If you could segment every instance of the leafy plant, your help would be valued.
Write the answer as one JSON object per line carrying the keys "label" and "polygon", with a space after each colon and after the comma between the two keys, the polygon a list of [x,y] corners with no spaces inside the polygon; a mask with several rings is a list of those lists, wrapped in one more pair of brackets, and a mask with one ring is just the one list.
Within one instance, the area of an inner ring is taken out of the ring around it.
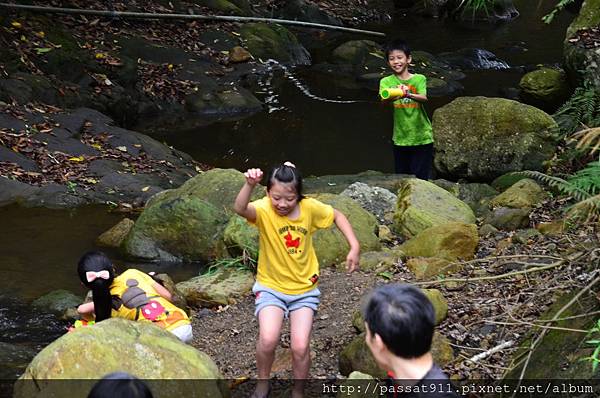
{"label": "leafy plant", "polygon": [[489,7],[493,7],[494,0],[460,0],[460,2],[456,8],[456,10],[462,10],[462,15],[467,11],[472,11],[473,16],[478,12],[483,11],[487,16]]}
{"label": "leafy plant", "polygon": [[206,274],[210,275],[215,273],[218,269],[230,269],[251,271],[251,272],[255,273],[257,268],[257,255],[252,255],[254,251],[250,248],[243,248],[242,255],[236,257],[228,258],[223,258],[217,259],[210,263],[208,268]]}
{"label": "leafy plant", "polygon": [[548,14],[542,17],[542,21],[547,24],[551,23],[552,21],[558,13],[562,11],[564,8],[570,4],[575,2],[577,0],[560,0],[555,6],[552,11]]}
{"label": "leafy plant", "polygon": [[565,102],[557,112],[553,116],[559,127],[560,131],[563,136],[568,136],[575,133],[583,127],[589,127],[591,128],[600,126],[600,91],[588,85],[577,87],[570,99]]}
{"label": "leafy plant", "polygon": [[[594,372],[597,370],[598,365],[600,362],[600,340],[596,339],[586,341],[587,344],[590,344],[596,346],[591,356],[583,358],[581,360],[587,360],[592,362],[592,368]],[[598,319],[594,327],[589,330],[588,335],[596,333],[600,333],[600,319]]]}

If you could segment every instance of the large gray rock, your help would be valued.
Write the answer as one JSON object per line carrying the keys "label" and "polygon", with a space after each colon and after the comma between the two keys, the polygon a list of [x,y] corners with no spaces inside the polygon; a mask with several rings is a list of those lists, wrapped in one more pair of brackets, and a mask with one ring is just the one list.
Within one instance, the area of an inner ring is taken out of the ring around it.
{"label": "large gray rock", "polygon": [[[94,383],[100,378],[109,373],[118,371],[127,372],[141,379],[178,379],[178,383],[158,383],[152,384],[154,396],[209,397],[229,397],[228,387],[218,368],[209,356],[182,342],[171,333],[156,326],[151,323],[130,321],[119,318],[111,318],[90,327],[80,328],[59,338],[40,352],[29,365],[15,386],[14,398],[19,398],[43,396],[53,396],[86,397]],[[69,383],[58,383],[56,379],[78,379]]]}
{"label": "large gray rock", "polygon": [[433,119],[433,127],[436,144],[435,168],[443,174],[456,178],[465,178],[475,180],[491,180],[501,175],[512,171],[531,170],[542,170],[544,162],[551,159],[555,151],[557,139],[555,133],[557,126],[552,117],[537,108],[507,99],[479,97],[460,97],[434,112]]}
{"label": "large gray rock", "polygon": [[390,217],[385,216],[394,211],[397,199],[397,196],[388,190],[380,187],[372,187],[366,184],[360,182],[356,182],[344,190],[341,195],[349,197],[357,202],[364,209],[375,215],[380,223],[389,223]]}
{"label": "large gray rock", "polygon": [[567,30],[564,45],[565,67],[571,78],[571,79],[580,83],[584,81],[597,89],[600,89],[600,47],[596,46],[589,46],[589,48],[582,44],[581,40],[577,40],[577,32],[600,27],[600,0],[585,0],[582,5],[578,16],[571,24]]}

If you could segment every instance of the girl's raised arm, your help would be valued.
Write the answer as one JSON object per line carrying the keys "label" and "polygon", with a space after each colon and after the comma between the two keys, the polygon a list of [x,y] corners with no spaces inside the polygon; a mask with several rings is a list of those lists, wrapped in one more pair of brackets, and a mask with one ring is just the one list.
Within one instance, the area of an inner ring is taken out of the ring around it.
{"label": "girl's raised arm", "polygon": [[334,221],[336,225],[345,237],[348,242],[350,246],[350,249],[346,259],[347,270],[350,272],[353,272],[359,269],[359,265],[360,247],[359,243],[355,235],[352,227],[350,223],[344,214],[335,209],[334,210]]}
{"label": "girl's raised arm", "polygon": [[260,181],[262,179],[263,173],[261,169],[250,169],[243,175],[246,177],[246,181],[238,194],[234,203],[234,211],[251,222],[256,222],[256,209],[251,205],[249,203],[252,192],[254,188]]}

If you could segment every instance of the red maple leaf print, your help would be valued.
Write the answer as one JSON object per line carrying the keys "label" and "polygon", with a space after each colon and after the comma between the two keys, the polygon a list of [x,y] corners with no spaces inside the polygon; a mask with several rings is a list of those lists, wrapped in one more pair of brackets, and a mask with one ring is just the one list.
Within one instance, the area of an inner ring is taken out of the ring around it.
{"label": "red maple leaf print", "polygon": [[285,243],[286,247],[290,248],[291,247],[298,248],[300,243],[300,237],[296,238],[297,239],[292,239],[292,236],[290,232],[288,231],[287,235],[284,237],[286,242]]}

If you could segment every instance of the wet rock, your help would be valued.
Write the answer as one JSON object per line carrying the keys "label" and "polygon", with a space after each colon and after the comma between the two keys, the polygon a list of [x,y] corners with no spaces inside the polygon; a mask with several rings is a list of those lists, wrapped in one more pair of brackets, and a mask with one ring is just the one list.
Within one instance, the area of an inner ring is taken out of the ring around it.
{"label": "wet rock", "polygon": [[298,41],[296,37],[286,28],[277,24],[253,23],[249,23],[242,26],[240,33],[246,47],[255,58],[259,58],[265,60],[270,59],[274,59],[280,62],[293,65],[309,65],[311,62],[309,53]]}
{"label": "wet rock", "polygon": [[263,105],[251,92],[241,87],[234,86],[226,89],[219,89],[209,92],[202,91],[186,96],[185,101],[185,107],[187,111],[194,114],[214,117],[220,115],[247,115],[261,111]]}
{"label": "wet rock", "polygon": [[452,66],[462,69],[508,69],[509,65],[504,61],[500,59],[494,54],[487,50],[478,48],[467,48],[452,52],[439,54],[438,58]]}
{"label": "wet rock", "polygon": [[408,269],[414,274],[417,280],[429,280],[436,277],[455,273],[461,270],[462,266],[458,263],[452,263],[444,259],[433,257],[425,258],[427,257],[416,257],[408,260],[406,264]]}
{"label": "wet rock", "polygon": [[385,224],[388,218],[385,216],[389,213],[393,213],[397,199],[397,196],[388,190],[380,187],[372,187],[366,184],[360,182],[356,182],[344,190],[341,195],[350,197],[358,203],[364,209],[375,215],[377,217],[378,221]]}
{"label": "wet rock", "polygon": [[[141,379],[179,379],[178,383],[157,383],[153,385],[153,393],[158,396],[174,394],[178,396],[193,397],[228,397],[229,393],[227,385],[214,362],[206,354],[180,341],[173,334],[147,322],[135,322],[117,318],[110,318],[91,327],[81,328],[62,336],[36,355],[15,387],[14,398],[23,398],[37,395],[52,396],[86,397],[92,385],[101,377],[111,372],[122,371],[129,373]],[[52,382],[53,379],[79,379],[80,383],[74,389],[72,383],[62,383]],[[199,379],[206,379],[201,383],[193,381]]]}
{"label": "wet rock", "polygon": [[489,224],[501,230],[510,231],[525,228],[529,225],[529,215],[532,209],[516,209],[503,207],[495,208],[492,213],[485,218],[484,223]]}
{"label": "wet rock", "polygon": [[0,342],[0,362],[2,365],[0,368],[0,378],[5,381],[14,380],[20,375],[21,375],[31,360],[36,355],[36,351],[25,346]]}
{"label": "wet rock", "polygon": [[130,231],[134,224],[134,221],[126,217],[117,224],[111,228],[100,235],[96,240],[96,244],[100,246],[116,248],[120,247],[123,241]]}
{"label": "wet rock", "polygon": [[521,91],[521,97],[526,103],[551,111],[555,110],[567,99],[569,92],[569,86],[567,81],[565,72],[561,70],[547,67],[543,67],[539,69],[528,73],[523,76],[519,84]]}
{"label": "wet rock", "polygon": [[284,19],[296,20],[337,26],[341,26],[342,22],[337,18],[320,9],[317,5],[311,4],[303,0],[292,0],[290,1],[286,1],[284,6],[280,14],[280,16]]}
{"label": "wet rock", "polygon": [[533,180],[529,179],[524,179],[517,182],[505,191],[491,200],[489,206],[496,207],[523,208],[531,208],[545,199],[547,196],[543,189]]}
{"label": "wet rock", "polygon": [[469,224],[454,222],[434,226],[424,230],[416,236],[401,245],[400,248],[407,256],[416,257],[435,257],[453,261],[460,259],[473,259],[479,240],[477,228],[474,224]]}
{"label": "wet rock", "polygon": [[216,272],[203,275],[193,278],[187,281],[181,282],[176,285],[177,289],[181,292],[190,306],[199,307],[215,307],[220,305],[224,306],[229,304],[233,304],[236,300],[250,293],[254,282],[254,277],[251,271],[231,269],[217,269]]}
{"label": "wet rock", "polygon": [[394,220],[393,229],[407,237],[413,237],[429,227],[455,221],[467,223],[475,223],[475,216],[469,207],[450,193],[430,182],[414,178],[410,178],[402,181],[398,194],[398,200]]}
{"label": "wet rock", "polygon": [[545,161],[549,160],[555,152],[557,139],[555,135],[556,123],[550,116],[539,109],[510,100],[499,98],[473,97],[461,97],[434,111],[433,124],[436,147],[435,167],[443,175],[474,180],[490,180],[508,172],[524,170],[541,170]]}
{"label": "wet rock", "polygon": [[387,70],[387,64],[384,58],[384,54],[379,44],[369,40],[356,40],[346,42],[334,49],[332,53],[332,63],[339,65],[349,65],[355,73],[361,74],[370,73],[380,73]]}
{"label": "wet rock", "polygon": [[[82,303],[82,298],[66,290],[59,289],[51,292],[33,301],[31,305],[39,311],[46,313],[52,313],[63,318],[66,312],[71,309]],[[68,318],[73,319],[72,315],[74,315],[71,311]]]}

